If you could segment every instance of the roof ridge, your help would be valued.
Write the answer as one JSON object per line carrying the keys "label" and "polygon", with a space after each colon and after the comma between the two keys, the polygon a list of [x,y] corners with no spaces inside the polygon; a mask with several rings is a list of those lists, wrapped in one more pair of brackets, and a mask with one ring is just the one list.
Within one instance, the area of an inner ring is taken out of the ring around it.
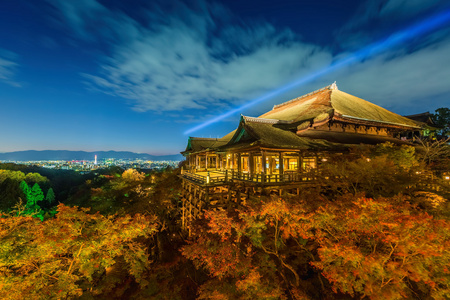
{"label": "roof ridge", "polygon": [[314,94],[328,89],[331,90],[338,90],[338,88],[336,82],[335,80],[335,82],[329,85],[314,91],[301,96],[285,102],[280,104],[274,105],[274,106],[272,110],[299,100],[306,97],[310,96]]}
{"label": "roof ridge", "polygon": [[245,122],[251,122],[267,124],[290,124],[294,121],[293,120],[285,121],[286,120],[270,119],[262,118],[243,116],[245,115],[241,115]]}
{"label": "roof ridge", "polygon": [[220,140],[217,138],[212,138],[196,137],[189,137],[189,139],[194,140],[206,140],[210,141],[215,140]]}

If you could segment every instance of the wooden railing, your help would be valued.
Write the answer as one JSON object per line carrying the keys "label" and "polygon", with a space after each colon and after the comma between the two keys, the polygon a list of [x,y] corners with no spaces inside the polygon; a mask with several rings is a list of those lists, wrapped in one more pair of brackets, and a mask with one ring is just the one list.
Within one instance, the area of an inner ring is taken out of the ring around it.
{"label": "wooden railing", "polygon": [[282,183],[297,182],[305,182],[312,181],[316,179],[314,173],[305,173],[287,172],[283,174],[251,174],[247,172],[236,172],[233,170],[230,171],[228,170],[223,171],[219,170],[214,170],[207,172],[206,176],[203,171],[203,174],[193,173],[186,171],[183,172],[182,177],[194,182],[201,184],[210,185],[216,185],[225,183],[231,181],[231,180],[240,181],[252,182],[266,184]]}
{"label": "wooden railing", "polygon": [[287,172],[283,174],[261,174],[239,173],[233,173],[231,178],[236,180],[245,181],[257,182],[264,183],[272,183],[293,182],[310,181],[314,180],[314,174],[308,173],[303,173]]}

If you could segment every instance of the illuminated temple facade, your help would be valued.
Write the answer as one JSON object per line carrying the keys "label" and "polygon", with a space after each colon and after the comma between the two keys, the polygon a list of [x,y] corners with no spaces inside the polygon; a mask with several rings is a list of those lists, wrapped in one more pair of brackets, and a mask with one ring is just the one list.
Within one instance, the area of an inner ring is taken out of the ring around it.
{"label": "illuminated temple facade", "polygon": [[326,161],[331,154],[344,153],[353,145],[389,142],[397,144],[408,143],[416,136],[420,135],[423,123],[396,114],[369,102],[339,90],[335,82],[326,87],[275,106],[269,111],[259,117],[242,116],[236,130],[219,139],[190,137],[186,149],[182,153],[186,159],[186,165],[181,175],[184,190],[183,201],[183,222],[196,217],[205,206],[230,206],[230,203],[240,203],[253,195],[269,191],[281,193],[298,191],[304,184],[313,180],[314,174],[320,167],[321,162]]}

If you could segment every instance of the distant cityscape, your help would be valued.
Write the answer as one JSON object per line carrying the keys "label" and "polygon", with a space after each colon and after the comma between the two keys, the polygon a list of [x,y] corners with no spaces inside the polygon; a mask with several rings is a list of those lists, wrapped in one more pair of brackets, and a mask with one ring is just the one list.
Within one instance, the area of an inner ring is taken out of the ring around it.
{"label": "distant cityscape", "polygon": [[46,160],[28,161],[6,160],[0,160],[0,163],[13,163],[31,166],[35,166],[52,169],[67,170],[71,170],[82,173],[87,173],[96,170],[116,166],[126,169],[132,168],[137,169],[149,169],[158,170],[165,169],[169,167],[175,168],[179,166],[180,161],[172,160],[153,161],[140,159],[119,159],[113,158],[97,159],[95,156],[93,160]]}

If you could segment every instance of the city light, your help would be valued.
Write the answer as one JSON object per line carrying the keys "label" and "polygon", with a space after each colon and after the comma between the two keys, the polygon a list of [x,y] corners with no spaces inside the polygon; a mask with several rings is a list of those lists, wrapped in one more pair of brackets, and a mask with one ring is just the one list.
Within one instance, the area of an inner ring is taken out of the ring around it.
{"label": "city light", "polygon": [[421,36],[443,26],[450,21],[450,10],[446,10],[440,13],[423,20],[405,29],[399,31],[391,35],[387,38],[371,44],[364,48],[341,59],[336,60],[328,67],[321,69],[266,94],[260,97],[246,103],[225,113],[196,126],[186,131],[185,134],[189,134],[226,118],[242,111],[247,108],[297,87],[320,77],[326,74],[358,61],[363,60],[381,53],[410,39]]}

